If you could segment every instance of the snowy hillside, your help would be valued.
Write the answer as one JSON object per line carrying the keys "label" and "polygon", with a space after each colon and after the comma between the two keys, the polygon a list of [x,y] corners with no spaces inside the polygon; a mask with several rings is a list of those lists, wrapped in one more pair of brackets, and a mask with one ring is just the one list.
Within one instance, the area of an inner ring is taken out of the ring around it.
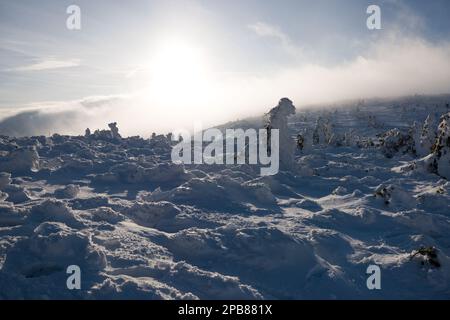
{"label": "snowy hillside", "polygon": [[[347,299],[380,298],[395,299],[450,298],[450,221],[449,144],[450,130],[448,126],[449,96],[424,97],[418,96],[394,100],[373,100],[338,105],[301,109],[288,121],[294,142],[299,140],[296,156],[298,170],[281,172],[274,176],[260,177],[258,168],[248,165],[173,165],[170,157],[172,142],[165,136],[121,138],[114,125],[109,130],[89,132],[85,135],[17,138],[0,135],[0,298],[69,299],[75,298],[98,299]],[[381,267],[381,290],[369,290],[366,285],[368,266],[374,264]],[[68,290],[66,267],[77,264],[81,269],[81,290]],[[225,127],[261,126],[263,121],[254,119],[230,124]]]}

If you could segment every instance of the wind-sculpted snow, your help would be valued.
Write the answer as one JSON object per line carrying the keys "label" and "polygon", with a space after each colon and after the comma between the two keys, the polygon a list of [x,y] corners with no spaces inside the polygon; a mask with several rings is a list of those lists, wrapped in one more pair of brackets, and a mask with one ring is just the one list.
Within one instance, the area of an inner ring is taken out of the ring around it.
{"label": "wind-sculpted snow", "polygon": [[[87,131],[83,136],[26,137],[22,138],[0,136],[0,298],[69,299],[290,299],[430,298],[448,299],[450,295],[450,203],[448,125],[447,97],[427,98],[418,97],[392,102],[361,103],[346,108],[298,110],[288,121],[293,138],[302,135],[302,146],[296,149],[295,167],[288,171],[282,169],[277,175],[260,177],[258,167],[250,165],[183,165],[171,163],[170,157],[172,142],[168,136],[154,135],[149,139],[120,136],[116,124],[110,124],[110,130]],[[366,283],[368,266],[374,264],[381,267],[381,290],[368,290]],[[68,290],[66,268],[75,264],[81,268],[81,290]],[[416,254],[421,247],[435,247],[440,267],[431,263],[425,254]],[[400,112],[406,104],[407,115]]]}

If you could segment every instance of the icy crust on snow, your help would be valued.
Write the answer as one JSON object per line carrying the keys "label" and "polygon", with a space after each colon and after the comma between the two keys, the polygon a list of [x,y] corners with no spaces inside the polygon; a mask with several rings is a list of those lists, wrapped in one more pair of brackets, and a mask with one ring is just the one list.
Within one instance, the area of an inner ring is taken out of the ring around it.
{"label": "icy crust on snow", "polygon": [[[448,128],[439,125],[445,117],[433,123],[429,114],[448,112],[443,101],[416,99],[371,105],[362,103],[348,108],[299,110],[289,121],[293,139],[300,133],[304,138],[296,153],[297,169],[262,178],[257,168],[245,165],[177,165],[170,162],[171,141],[168,137],[153,135],[150,139],[121,137],[115,124],[110,124],[110,130],[87,131],[84,136],[64,136],[17,138],[0,136],[0,298],[67,299],[337,299],[384,298],[391,299],[450,298],[450,184],[445,178],[448,167]],[[366,269],[371,263],[381,266],[382,290],[368,290]],[[77,264],[82,270],[82,290],[68,290],[66,268]],[[420,247],[436,247],[440,267],[432,266],[424,255],[413,255]],[[402,105],[411,106],[415,111],[396,112]],[[434,136],[440,143],[431,145]],[[416,131],[410,130],[416,120]]]}

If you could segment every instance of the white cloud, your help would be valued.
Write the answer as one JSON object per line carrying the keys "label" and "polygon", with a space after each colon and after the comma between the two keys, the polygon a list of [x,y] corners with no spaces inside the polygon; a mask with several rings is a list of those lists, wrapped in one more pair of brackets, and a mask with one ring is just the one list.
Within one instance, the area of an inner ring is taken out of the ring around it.
{"label": "white cloud", "polygon": [[78,59],[61,60],[50,58],[48,59],[44,59],[42,60],[29,65],[18,67],[11,70],[16,71],[25,72],[32,71],[39,71],[57,69],[73,67],[76,67],[80,65],[81,61]]}
{"label": "white cloud", "polygon": [[286,34],[278,27],[267,23],[261,22],[256,22],[258,23],[251,24],[247,27],[260,37],[264,37],[276,39],[281,45],[284,50],[288,53],[292,55],[298,55],[302,53],[302,49],[294,44],[291,38]]}

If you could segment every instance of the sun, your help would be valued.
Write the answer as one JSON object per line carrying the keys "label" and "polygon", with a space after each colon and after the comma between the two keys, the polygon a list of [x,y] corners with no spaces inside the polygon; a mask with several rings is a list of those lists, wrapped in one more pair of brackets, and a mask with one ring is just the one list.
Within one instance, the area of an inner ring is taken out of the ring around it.
{"label": "sun", "polygon": [[150,75],[150,82],[153,94],[160,99],[169,99],[174,103],[181,103],[188,105],[198,103],[210,90],[210,81],[207,56],[201,48],[185,41],[178,39],[172,39],[166,41],[157,47],[156,51],[151,60],[149,69]]}

